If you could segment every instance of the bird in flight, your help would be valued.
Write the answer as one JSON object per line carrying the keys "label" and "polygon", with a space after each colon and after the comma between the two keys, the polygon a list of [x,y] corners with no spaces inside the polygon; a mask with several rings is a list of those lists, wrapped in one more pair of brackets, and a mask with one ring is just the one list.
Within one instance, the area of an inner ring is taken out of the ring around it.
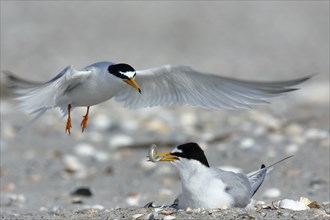
{"label": "bird in flight", "polygon": [[71,111],[76,107],[88,107],[86,112],[81,122],[82,133],[86,127],[89,117],[89,111],[91,106],[104,102],[114,97],[116,101],[123,102],[125,106],[134,109],[139,108],[170,105],[174,104],[179,105],[189,105],[209,109],[231,109],[248,108],[252,105],[267,103],[267,99],[281,95],[288,92],[296,90],[293,86],[311,78],[307,77],[287,81],[269,82],[245,81],[197,71],[187,66],[174,66],[168,65],[145,70],[136,70],[130,65],[123,63],[118,64],[111,62],[104,61],[95,63],[81,69],[76,69],[71,66],[66,67],[57,75],[47,82],[43,83],[27,81],[7,72],[8,77],[11,81],[12,87],[18,96],[17,100],[21,102],[20,106],[24,110],[35,115],[33,122],[49,109],[59,107],[64,117],[67,115],[65,131],[70,134],[71,124]]}
{"label": "bird in flight", "polygon": [[194,208],[203,208],[207,209],[216,208],[226,208],[239,207],[244,208],[250,204],[252,196],[255,194],[263,182],[267,174],[272,170],[273,166],[287,159],[293,157],[291,156],[287,157],[269,166],[261,165],[260,169],[248,174],[236,173],[224,170],[214,167],[210,167],[204,152],[197,143],[186,143],[174,148],[171,152],[159,154],[155,152],[154,154],[149,152],[149,159],[154,162],[163,161],[173,163],[177,168],[179,172],[182,188],[182,194],[176,199],[175,204],[171,206],[179,209]]}

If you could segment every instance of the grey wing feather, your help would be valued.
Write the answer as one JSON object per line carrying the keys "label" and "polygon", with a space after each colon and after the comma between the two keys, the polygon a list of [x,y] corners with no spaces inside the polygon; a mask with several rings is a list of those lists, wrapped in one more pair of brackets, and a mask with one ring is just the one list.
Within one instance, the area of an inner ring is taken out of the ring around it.
{"label": "grey wing feather", "polygon": [[[21,79],[17,77],[12,74],[8,76],[12,86],[13,90],[18,96],[16,99],[20,102],[20,106],[23,110],[27,111],[32,114],[34,113],[45,112],[45,110],[56,107],[62,107],[58,105],[58,100],[63,94],[67,89],[80,83],[84,80],[90,75],[90,71],[78,71],[70,66],[68,66],[59,73],[59,74],[49,81],[45,83],[40,83],[32,82]],[[40,117],[40,113],[36,116]]]}
{"label": "grey wing feather", "polygon": [[271,170],[273,168],[268,169],[266,168],[262,168],[259,170],[255,171],[252,173],[247,174],[247,176],[251,186],[251,197],[257,192],[264,180],[266,176]]}
{"label": "grey wing feather", "polygon": [[277,82],[264,82],[246,81],[234,79],[198,72],[186,66],[165,66],[161,67],[142,71],[137,71],[137,75],[135,79],[142,91],[142,96],[130,88],[123,89],[115,98],[118,102],[124,102],[125,106],[131,108],[136,108],[160,106],[175,104],[180,105],[188,105],[211,109],[229,109],[248,108],[252,105],[268,103],[267,99],[278,96],[297,89],[291,87],[308,79],[311,77],[306,77],[293,80]]}
{"label": "grey wing feather", "polygon": [[289,156],[266,167],[264,164],[262,164],[260,169],[252,172],[246,175],[250,183],[252,189],[252,193],[251,197],[255,194],[263,182],[268,173],[272,170],[275,165],[284,161],[294,156],[292,155],[290,156]]}
{"label": "grey wing feather", "polygon": [[213,169],[219,179],[221,179],[226,186],[226,192],[231,195],[234,201],[234,206],[237,207],[245,207],[250,203],[251,193],[251,189],[250,184],[247,177],[244,174],[231,172],[215,168],[210,168]]}

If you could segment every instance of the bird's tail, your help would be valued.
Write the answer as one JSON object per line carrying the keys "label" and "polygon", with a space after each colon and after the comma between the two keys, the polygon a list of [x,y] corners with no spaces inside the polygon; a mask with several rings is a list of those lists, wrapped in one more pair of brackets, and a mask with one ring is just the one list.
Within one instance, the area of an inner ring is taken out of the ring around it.
{"label": "bird's tail", "polygon": [[288,159],[294,156],[292,155],[280,160],[273,164],[266,167],[264,164],[262,164],[260,169],[256,171],[254,171],[248,174],[247,175],[248,178],[252,189],[252,193],[251,197],[257,192],[264,180],[268,173],[272,170],[275,165]]}
{"label": "bird's tail", "polygon": [[[45,111],[53,107],[53,103],[54,103],[52,94],[54,90],[51,86],[47,85],[51,82],[44,83],[40,83],[28,81],[22,79],[7,71],[3,71],[9,81],[9,87],[15,95],[15,100],[20,102],[19,106],[22,110],[27,112],[31,114],[36,114],[35,118],[39,118]],[[35,122],[35,119],[31,120]]]}
{"label": "bird's tail", "polygon": [[51,86],[49,86],[49,83],[55,83],[53,82],[42,83],[27,81],[16,76],[8,71],[1,71],[6,77],[8,81],[8,86],[9,88],[15,96],[15,100],[19,101],[19,108],[24,111],[28,113],[33,115],[33,119],[26,124],[18,133],[22,133],[29,127],[38,119],[48,110],[53,107],[53,91]]}

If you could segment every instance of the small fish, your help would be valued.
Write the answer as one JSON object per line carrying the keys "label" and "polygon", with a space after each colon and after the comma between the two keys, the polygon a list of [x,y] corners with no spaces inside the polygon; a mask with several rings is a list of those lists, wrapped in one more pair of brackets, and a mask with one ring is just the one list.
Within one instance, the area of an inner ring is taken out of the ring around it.
{"label": "small fish", "polygon": [[158,154],[157,147],[154,143],[153,146],[152,144],[148,152],[148,156],[146,156],[150,159],[148,160],[152,162],[157,162],[163,157],[155,156]]}

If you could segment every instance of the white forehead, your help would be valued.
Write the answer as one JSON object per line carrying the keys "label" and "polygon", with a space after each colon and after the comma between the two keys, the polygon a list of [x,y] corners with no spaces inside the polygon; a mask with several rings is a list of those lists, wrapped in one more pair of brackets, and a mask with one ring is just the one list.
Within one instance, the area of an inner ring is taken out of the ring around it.
{"label": "white forehead", "polygon": [[129,71],[125,72],[119,71],[119,73],[120,73],[127,76],[127,77],[131,78],[135,77],[136,72],[134,71]]}
{"label": "white forehead", "polygon": [[175,148],[170,152],[173,153],[182,153],[182,150],[178,149],[179,148]]}

